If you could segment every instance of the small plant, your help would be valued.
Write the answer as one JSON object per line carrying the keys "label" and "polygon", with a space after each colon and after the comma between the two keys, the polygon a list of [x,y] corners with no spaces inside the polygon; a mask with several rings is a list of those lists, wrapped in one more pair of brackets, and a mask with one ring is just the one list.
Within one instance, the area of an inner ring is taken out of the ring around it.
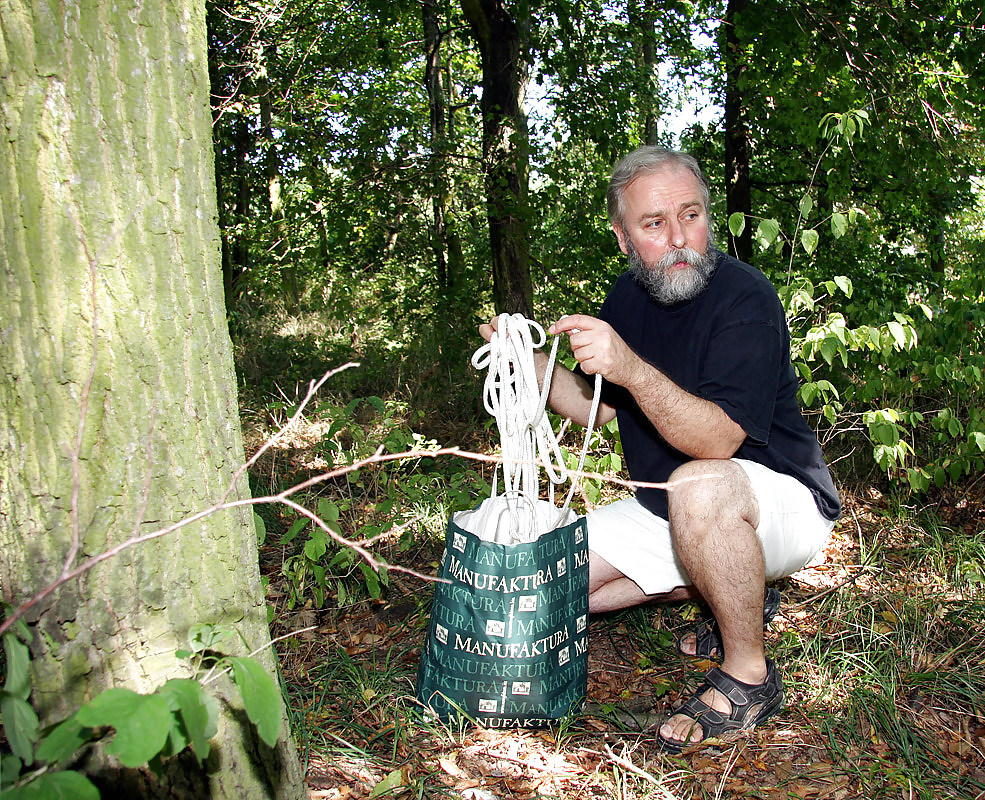
{"label": "small plant", "polygon": [[174,677],[148,695],[120,687],[106,689],[58,724],[42,728],[30,703],[30,678],[29,631],[22,621],[3,637],[7,671],[0,697],[4,731],[13,753],[3,755],[0,765],[0,799],[25,800],[29,798],[72,798],[76,800],[99,800],[99,792],[86,776],[70,768],[85,748],[104,745],[105,754],[115,757],[125,768],[148,766],[159,772],[162,760],[189,749],[201,766],[210,753],[209,740],[217,733],[218,705],[206,687],[220,673],[230,673],[241,695],[247,715],[262,740],[272,748],[278,740],[283,710],[279,688],[261,664],[252,658],[223,655],[215,648],[235,635],[234,630],[207,624],[193,625],[189,637],[191,650],[175,653],[180,658],[189,661],[195,675],[209,669],[202,679]]}

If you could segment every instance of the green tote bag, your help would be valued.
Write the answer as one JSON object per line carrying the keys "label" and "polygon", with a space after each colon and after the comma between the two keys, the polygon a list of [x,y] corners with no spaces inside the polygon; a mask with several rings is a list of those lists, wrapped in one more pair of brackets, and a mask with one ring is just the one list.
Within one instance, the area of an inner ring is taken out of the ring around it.
{"label": "green tote bag", "polygon": [[[485,540],[468,529],[477,510],[452,515],[447,528],[445,550],[439,576],[447,582],[436,583],[433,609],[418,672],[417,698],[443,721],[459,714],[485,727],[542,727],[582,707],[587,686],[588,621],[588,550],[585,518],[568,511],[561,525],[529,542],[502,544]],[[482,506],[505,507],[511,500],[502,495],[485,500]],[[554,513],[558,510],[544,501],[537,501]]]}

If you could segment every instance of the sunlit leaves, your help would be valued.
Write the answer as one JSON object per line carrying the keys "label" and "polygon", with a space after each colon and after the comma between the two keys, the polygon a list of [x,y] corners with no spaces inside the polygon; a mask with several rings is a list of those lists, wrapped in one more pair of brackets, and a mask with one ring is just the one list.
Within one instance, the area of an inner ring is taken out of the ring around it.
{"label": "sunlit leaves", "polygon": [[864,108],[841,113],[828,113],[823,116],[819,125],[822,135],[833,142],[843,142],[851,146],[857,134],[861,138],[865,126],[869,121],[869,114]]}
{"label": "sunlit leaves", "polygon": [[816,248],[819,240],[819,235],[815,229],[806,229],[801,232],[801,244],[808,255],[812,254]]}
{"label": "sunlit leaves", "polygon": [[762,219],[758,224],[755,234],[755,238],[760,247],[765,250],[772,246],[779,236],[780,230],[780,226],[778,221],[774,219]]}

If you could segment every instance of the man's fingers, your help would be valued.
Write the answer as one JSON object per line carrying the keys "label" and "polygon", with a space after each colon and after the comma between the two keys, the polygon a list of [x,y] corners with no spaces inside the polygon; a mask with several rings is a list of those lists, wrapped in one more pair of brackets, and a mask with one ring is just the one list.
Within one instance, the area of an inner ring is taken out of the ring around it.
{"label": "man's fingers", "polygon": [[553,334],[566,333],[576,333],[593,327],[595,323],[600,322],[596,318],[580,314],[565,316],[550,326],[549,332]]}

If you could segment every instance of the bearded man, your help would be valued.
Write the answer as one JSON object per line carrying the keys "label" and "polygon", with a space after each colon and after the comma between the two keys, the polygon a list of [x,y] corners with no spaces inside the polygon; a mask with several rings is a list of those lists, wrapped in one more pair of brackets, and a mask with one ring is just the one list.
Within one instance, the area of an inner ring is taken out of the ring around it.
{"label": "bearded man", "polygon": [[[764,649],[763,626],[779,608],[779,594],[765,585],[811,563],[824,546],[842,507],[816,438],[797,407],[797,379],[789,356],[789,334],[777,292],[761,272],[713,248],[709,189],[697,162],[689,155],[657,147],[642,147],[622,159],[613,170],[607,197],[609,220],[630,268],[615,283],[597,316],[567,315],[550,327],[551,333],[568,335],[579,370],[555,370],[548,402],[555,411],[585,426],[593,395],[586,376],[599,374],[605,379],[597,426],[617,417],[627,466],[633,481],[669,483],[670,489],[640,488],[637,493],[588,514],[590,561],[589,609],[596,614],[656,600],[701,599],[709,611],[677,646],[684,655],[722,659],[692,696],[661,725],[656,743],[670,752],[731,731],[752,729],[783,708],[783,679]],[[492,336],[492,323],[479,327],[487,342]]]}

